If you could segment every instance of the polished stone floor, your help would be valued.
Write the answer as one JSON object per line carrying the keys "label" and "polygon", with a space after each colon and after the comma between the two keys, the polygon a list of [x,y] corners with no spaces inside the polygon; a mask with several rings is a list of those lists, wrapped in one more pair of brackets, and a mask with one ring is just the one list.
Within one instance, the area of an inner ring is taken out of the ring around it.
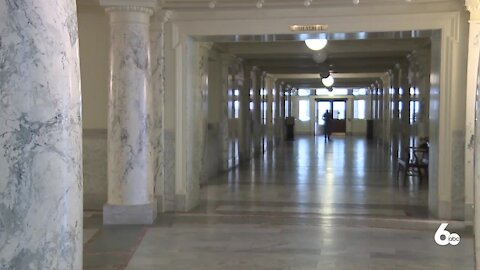
{"label": "polished stone floor", "polygon": [[199,207],[188,213],[161,215],[153,226],[101,226],[101,213],[85,213],[84,249],[84,269],[168,269],[229,269],[293,270],[316,269],[360,270],[365,269],[391,270],[400,269],[473,269],[473,239],[470,228],[461,222],[451,222],[447,230],[458,233],[463,238],[458,246],[441,247],[435,244],[433,236],[441,222],[429,218],[427,212],[428,182],[420,183],[414,177],[399,183],[392,176],[392,163],[381,147],[359,138],[337,138],[326,144],[322,138],[300,137],[295,142],[282,145],[278,149],[232,171],[209,181],[202,189],[202,201]]}
{"label": "polished stone floor", "polygon": [[275,213],[332,216],[414,217],[427,218],[428,183],[419,184],[419,179],[411,177],[404,182],[402,177],[398,183],[392,175],[393,167],[389,156],[381,146],[367,143],[363,138],[335,138],[326,144],[323,137],[300,137],[294,142],[286,145],[273,152],[269,153],[247,165],[210,181],[210,185],[203,188],[203,203],[197,212],[220,213],[237,213],[262,214]]}

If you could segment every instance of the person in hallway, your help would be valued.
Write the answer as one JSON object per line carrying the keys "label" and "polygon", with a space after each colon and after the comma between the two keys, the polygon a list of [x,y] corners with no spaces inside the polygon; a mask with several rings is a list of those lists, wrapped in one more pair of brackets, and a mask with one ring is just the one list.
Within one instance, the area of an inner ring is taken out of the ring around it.
{"label": "person in hallway", "polygon": [[324,131],[325,141],[330,140],[331,130],[332,114],[328,111],[330,110],[326,110],[324,114],[323,115],[322,119],[323,119],[325,124],[324,125]]}

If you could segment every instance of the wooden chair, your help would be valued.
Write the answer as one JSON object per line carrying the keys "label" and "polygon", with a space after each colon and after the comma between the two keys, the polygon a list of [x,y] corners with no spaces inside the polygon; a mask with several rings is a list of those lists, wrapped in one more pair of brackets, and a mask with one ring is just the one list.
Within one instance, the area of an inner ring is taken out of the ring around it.
{"label": "wooden chair", "polygon": [[404,180],[408,176],[419,176],[420,181],[422,181],[424,174],[428,176],[428,147],[409,147],[405,149],[405,150],[403,159],[398,159],[397,174],[397,182],[400,174],[400,170],[404,170]]}

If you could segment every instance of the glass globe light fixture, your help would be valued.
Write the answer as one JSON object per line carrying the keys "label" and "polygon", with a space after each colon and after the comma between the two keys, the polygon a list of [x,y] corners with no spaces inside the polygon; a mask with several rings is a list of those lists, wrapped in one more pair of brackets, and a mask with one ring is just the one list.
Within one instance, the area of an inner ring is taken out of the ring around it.
{"label": "glass globe light fixture", "polygon": [[305,40],[305,43],[308,48],[312,50],[317,51],[322,50],[327,45],[328,41],[327,39],[322,38],[320,39],[309,39]]}
{"label": "glass globe light fixture", "polygon": [[324,51],[320,51],[318,52],[313,55],[313,59],[317,64],[324,63],[326,61],[327,57],[327,53]]}
{"label": "glass globe light fixture", "polygon": [[333,86],[334,82],[335,82],[333,77],[331,75],[326,78],[324,78],[323,77],[322,82],[324,85],[324,86],[328,88]]}

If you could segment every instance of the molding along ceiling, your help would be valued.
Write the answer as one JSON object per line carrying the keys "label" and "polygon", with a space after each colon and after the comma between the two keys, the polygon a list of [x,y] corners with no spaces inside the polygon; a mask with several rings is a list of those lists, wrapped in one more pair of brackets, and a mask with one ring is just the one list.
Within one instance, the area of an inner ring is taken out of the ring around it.
{"label": "molding along ceiling", "polygon": [[[312,0],[310,1],[298,0],[223,0],[164,0],[159,2],[161,2],[163,7],[169,9],[187,9],[210,8],[257,8],[257,3],[260,1],[262,2],[261,8],[290,8],[301,7],[305,8],[326,7],[332,7],[353,6],[355,5],[352,0]],[[413,1],[415,4],[450,3],[458,3],[460,0],[417,0],[411,1],[401,0],[360,0],[358,5],[374,6],[397,4],[411,4]]]}
{"label": "molding along ceiling", "polygon": [[257,67],[271,75],[278,80],[282,81],[296,88],[319,88],[323,87],[320,77],[320,72],[331,72],[335,80],[335,87],[346,87],[350,88],[361,87],[367,87],[379,79],[387,72],[394,69],[398,64],[405,66],[408,62],[408,56],[417,50],[430,49],[430,38],[418,38],[390,39],[386,38],[330,40],[324,51],[327,55],[325,62],[318,64],[313,59],[314,51],[309,50],[302,41],[252,42],[218,42],[213,46],[217,49],[230,55],[234,55],[243,60],[245,64]]}
{"label": "molding along ceiling", "polygon": [[[221,9],[244,9],[257,8],[257,3],[260,1],[262,2],[261,8],[310,8],[333,7],[355,6],[352,0],[278,0],[157,0],[159,6],[165,9],[175,10],[210,9],[216,8]],[[397,5],[420,4],[464,4],[463,0],[388,0],[360,0],[358,6],[380,6]],[[77,0],[77,5],[82,6],[99,6],[99,0]],[[138,0],[129,0],[134,4],[138,4]],[[307,1],[309,5],[305,5]]]}

